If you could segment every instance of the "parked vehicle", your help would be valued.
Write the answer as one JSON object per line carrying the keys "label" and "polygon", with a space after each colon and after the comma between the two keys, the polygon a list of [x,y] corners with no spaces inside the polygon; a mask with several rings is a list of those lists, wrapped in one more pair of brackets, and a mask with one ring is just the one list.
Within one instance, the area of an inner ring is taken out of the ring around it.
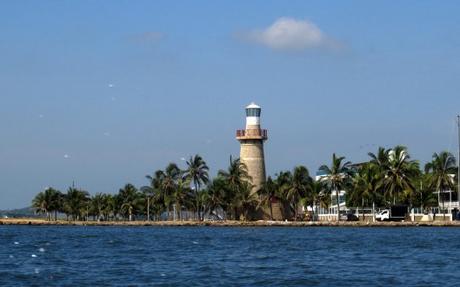
{"label": "parked vehicle", "polygon": [[340,216],[340,220],[343,221],[357,221],[360,219],[353,213],[349,213],[351,212],[345,214],[341,214]]}
{"label": "parked vehicle", "polygon": [[385,209],[376,214],[375,219],[381,221],[391,220],[395,221],[399,220],[403,220],[406,218],[407,212],[407,206],[403,205],[398,205],[400,206],[392,206],[388,209]]}
{"label": "parked vehicle", "polygon": [[359,221],[359,219],[357,215],[350,213],[348,213],[347,216],[347,221]]}

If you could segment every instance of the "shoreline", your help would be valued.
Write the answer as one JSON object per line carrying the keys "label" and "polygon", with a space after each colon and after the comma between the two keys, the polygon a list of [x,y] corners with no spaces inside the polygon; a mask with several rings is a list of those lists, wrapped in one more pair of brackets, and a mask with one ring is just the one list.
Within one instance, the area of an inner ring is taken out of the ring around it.
{"label": "shoreline", "polygon": [[22,225],[45,226],[126,226],[130,227],[141,226],[164,227],[198,227],[202,226],[217,227],[460,227],[460,221],[449,221],[419,222],[365,222],[357,221],[351,222],[321,221],[312,222],[306,221],[269,221],[265,220],[253,221],[235,221],[231,220],[223,221],[139,221],[108,221],[104,222],[90,221],[68,221],[64,220],[52,221],[48,221],[43,219],[29,218],[10,218],[6,219],[0,219],[0,225]]}

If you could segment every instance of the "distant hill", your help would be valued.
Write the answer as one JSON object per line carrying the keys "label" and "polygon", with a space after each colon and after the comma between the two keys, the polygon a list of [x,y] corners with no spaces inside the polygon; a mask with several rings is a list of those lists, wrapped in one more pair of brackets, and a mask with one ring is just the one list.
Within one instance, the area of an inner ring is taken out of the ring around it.
{"label": "distant hill", "polygon": [[10,218],[29,217],[40,217],[36,214],[35,213],[35,209],[34,209],[31,207],[25,207],[25,208],[6,210],[0,210],[0,218],[2,218],[6,216]]}

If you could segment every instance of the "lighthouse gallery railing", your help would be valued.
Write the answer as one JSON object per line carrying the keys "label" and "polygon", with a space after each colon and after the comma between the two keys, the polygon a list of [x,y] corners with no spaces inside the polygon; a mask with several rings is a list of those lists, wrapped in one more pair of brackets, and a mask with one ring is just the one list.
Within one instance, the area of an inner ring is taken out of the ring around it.
{"label": "lighthouse gallery railing", "polygon": [[243,137],[257,137],[266,138],[268,137],[268,133],[266,129],[248,129],[246,130],[237,130],[236,132],[236,136],[240,138]]}

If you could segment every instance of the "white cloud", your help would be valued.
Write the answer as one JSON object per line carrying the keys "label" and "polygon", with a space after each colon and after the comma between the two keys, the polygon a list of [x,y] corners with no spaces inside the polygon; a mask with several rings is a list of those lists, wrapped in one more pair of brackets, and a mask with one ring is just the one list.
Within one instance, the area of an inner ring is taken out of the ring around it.
{"label": "white cloud", "polygon": [[339,46],[337,42],[327,36],[312,22],[305,20],[298,20],[286,17],[283,17],[278,19],[268,27],[262,30],[255,30],[245,33],[245,38],[252,42],[264,45],[275,50],[294,50],[294,51],[317,48],[336,48]]}

